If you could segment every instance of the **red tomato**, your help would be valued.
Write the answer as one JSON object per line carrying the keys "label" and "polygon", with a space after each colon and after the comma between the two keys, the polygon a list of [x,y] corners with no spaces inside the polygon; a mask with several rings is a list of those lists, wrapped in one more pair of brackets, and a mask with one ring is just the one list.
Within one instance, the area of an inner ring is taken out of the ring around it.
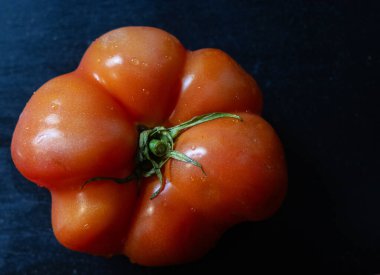
{"label": "red tomato", "polygon": [[[94,41],[85,54],[78,68],[74,72],[52,79],[35,92],[22,113],[14,133],[11,149],[15,165],[24,176],[39,185],[48,188],[52,195],[52,224],[57,239],[68,248],[98,255],[126,254],[132,261],[145,265],[161,265],[176,264],[194,260],[205,254],[228,228],[242,221],[255,221],[270,217],[280,206],[286,193],[287,175],[283,150],[280,141],[272,127],[259,116],[262,108],[261,92],[255,80],[224,52],[213,48],[187,52],[177,39],[164,31],[148,27],[126,27],[109,32]],[[191,128],[183,126],[193,117]],[[127,182],[120,184],[128,175]]]}

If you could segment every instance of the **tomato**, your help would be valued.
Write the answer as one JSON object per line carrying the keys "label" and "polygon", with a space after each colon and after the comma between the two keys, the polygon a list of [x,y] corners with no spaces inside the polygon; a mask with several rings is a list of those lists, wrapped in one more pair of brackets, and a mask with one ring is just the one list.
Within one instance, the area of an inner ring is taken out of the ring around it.
{"label": "tomato", "polygon": [[26,178],[50,190],[52,197],[52,223],[55,236],[65,246],[74,250],[105,256],[124,254],[134,262],[144,265],[169,265],[195,260],[209,251],[227,229],[239,222],[263,220],[274,214],[283,201],[287,186],[287,174],[284,154],[280,140],[273,129],[260,115],[263,103],[260,89],[255,80],[224,52],[216,49],[186,50],[176,38],[162,30],[149,27],[125,27],[107,33],[92,43],[75,71],[50,80],[34,93],[21,114],[14,133],[11,147],[12,157],[17,168]]}

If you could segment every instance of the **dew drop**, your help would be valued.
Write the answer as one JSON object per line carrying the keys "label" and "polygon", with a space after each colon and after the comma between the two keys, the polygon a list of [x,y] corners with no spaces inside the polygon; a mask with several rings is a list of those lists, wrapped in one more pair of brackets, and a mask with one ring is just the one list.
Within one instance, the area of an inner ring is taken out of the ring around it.
{"label": "dew drop", "polygon": [[130,60],[133,65],[139,65],[140,63],[140,62],[137,58],[133,58]]}
{"label": "dew drop", "polygon": [[56,99],[52,101],[50,107],[52,110],[57,110],[61,104],[60,100]]}

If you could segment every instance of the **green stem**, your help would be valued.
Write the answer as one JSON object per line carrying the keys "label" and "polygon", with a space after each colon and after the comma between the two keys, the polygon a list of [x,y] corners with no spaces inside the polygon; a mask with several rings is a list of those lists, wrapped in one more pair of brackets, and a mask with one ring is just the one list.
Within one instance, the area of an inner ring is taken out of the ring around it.
{"label": "green stem", "polygon": [[194,118],[190,119],[190,120],[176,126],[169,128],[168,130],[173,138],[174,140],[179,134],[179,133],[188,128],[213,120],[220,118],[232,118],[240,120],[242,120],[241,117],[233,114],[227,113],[219,113],[215,112],[217,113],[212,113],[194,117]]}
{"label": "green stem", "polygon": [[167,153],[168,149],[168,143],[162,140],[152,139],[149,143],[149,148],[150,152],[152,152],[155,156],[160,157],[164,156]]}
{"label": "green stem", "polygon": [[[141,130],[139,138],[139,146],[136,159],[137,161],[135,170],[132,174],[125,178],[101,177],[95,177],[88,180],[82,185],[82,188],[90,182],[101,180],[111,180],[117,183],[125,183],[137,179],[138,181],[143,177],[149,177],[155,174],[158,178],[160,182],[159,188],[151,195],[150,199],[155,198],[164,189],[164,180],[161,169],[169,159],[173,159],[189,163],[201,169],[204,174],[206,174],[201,164],[182,153],[174,150],[174,146],[175,140],[184,130],[209,121],[221,118],[229,118],[242,120],[240,116],[228,113],[212,113],[198,116],[197,116],[181,124],[168,128],[160,126],[148,130],[146,127],[139,127]],[[148,161],[150,167],[145,167]]]}

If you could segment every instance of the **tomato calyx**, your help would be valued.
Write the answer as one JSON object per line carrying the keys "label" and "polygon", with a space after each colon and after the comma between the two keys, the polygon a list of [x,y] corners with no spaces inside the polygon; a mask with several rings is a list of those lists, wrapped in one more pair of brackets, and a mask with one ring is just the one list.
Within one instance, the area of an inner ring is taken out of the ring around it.
{"label": "tomato calyx", "polygon": [[160,126],[150,129],[143,126],[139,126],[140,131],[138,151],[136,157],[136,167],[132,174],[124,178],[104,177],[95,177],[88,180],[82,185],[82,189],[87,184],[94,181],[103,180],[111,180],[119,184],[126,183],[136,179],[139,182],[141,178],[156,175],[160,182],[159,188],[153,192],[150,199],[157,197],[164,187],[164,181],[161,169],[168,160],[173,159],[189,163],[201,169],[204,174],[206,174],[201,164],[184,154],[175,150],[174,149],[175,139],[185,130],[194,126],[213,120],[221,118],[229,118],[242,120],[240,116],[234,114],[217,112],[208,114],[197,116],[185,122],[175,126],[167,128]]}

